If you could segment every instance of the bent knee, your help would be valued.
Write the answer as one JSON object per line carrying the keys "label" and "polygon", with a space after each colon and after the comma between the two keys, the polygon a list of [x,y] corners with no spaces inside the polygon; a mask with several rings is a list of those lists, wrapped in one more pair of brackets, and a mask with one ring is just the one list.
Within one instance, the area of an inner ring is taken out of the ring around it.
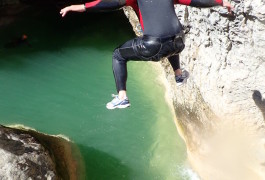
{"label": "bent knee", "polygon": [[174,47],[175,47],[177,53],[180,53],[184,50],[185,46],[184,39],[180,37],[176,39],[175,39],[174,43]]}
{"label": "bent knee", "polygon": [[116,60],[121,61],[119,60],[123,60],[123,59],[119,50],[119,48],[116,48],[113,52],[113,54],[112,58],[113,56],[113,61]]}

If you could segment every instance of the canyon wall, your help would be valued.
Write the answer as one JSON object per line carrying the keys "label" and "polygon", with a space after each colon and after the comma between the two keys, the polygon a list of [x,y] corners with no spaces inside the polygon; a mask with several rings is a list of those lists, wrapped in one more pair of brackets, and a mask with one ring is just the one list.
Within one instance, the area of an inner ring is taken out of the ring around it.
{"label": "canyon wall", "polygon": [[[265,84],[264,80],[265,74],[265,2],[261,0],[247,0],[243,1],[231,1],[234,8],[232,15],[225,7],[205,8],[197,8],[180,5],[175,6],[176,12],[184,26],[190,28],[190,32],[186,36],[186,47],[181,54],[181,67],[189,71],[190,77],[187,83],[180,87],[176,86],[174,75],[170,65],[166,59],[161,61],[162,68],[165,74],[169,87],[172,101],[177,119],[177,125],[186,143],[189,161],[192,167],[202,179],[265,179]],[[137,35],[141,34],[137,18],[133,13],[130,8],[126,8],[125,12],[133,26]]]}

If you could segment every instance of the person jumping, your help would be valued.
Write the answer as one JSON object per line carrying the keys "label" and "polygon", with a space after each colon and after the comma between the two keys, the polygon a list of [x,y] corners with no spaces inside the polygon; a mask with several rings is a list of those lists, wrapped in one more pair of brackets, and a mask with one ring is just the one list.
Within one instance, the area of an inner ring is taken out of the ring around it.
{"label": "person jumping", "polygon": [[[138,61],[159,61],[162,57],[167,57],[173,61],[177,61],[179,57],[179,53],[185,48],[185,37],[182,26],[175,12],[174,5],[177,1],[169,0],[137,0],[136,2],[132,0],[96,0],[84,4],[68,6],[59,11],[63,18],[69,11],[81,12],[90,11],[104,11],[117,10],[132,3],[137,7],[138,15],[143,31],[143,36],[135,38],[126,42],[114,50],[112,60],[113,73],[115,78],[116,88],[118,95],[115,95],[113,100],[106,105],[107,109],[124,108],[129,107],[130,103],[127,94],[126,84],[127,78],[127,63],[129,60]],[[177,2],[184,1],[184,4],[198,7],[203,4],[201,0],[180,0]],[[210,7],[219,5],[223,5],[222,0],[207,0],[211,3],[206,3],[205,7]]]}

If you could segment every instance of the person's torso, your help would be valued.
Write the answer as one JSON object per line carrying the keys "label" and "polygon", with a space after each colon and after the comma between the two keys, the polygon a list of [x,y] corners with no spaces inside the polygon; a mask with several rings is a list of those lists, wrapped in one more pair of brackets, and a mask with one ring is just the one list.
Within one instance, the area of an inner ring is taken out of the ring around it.
{"label": "person's torso", "polygon": [[137,0],[140,11],[140,16],[142,17],[144,29],[144,35],[147,35],[159,37],[164,37],[174,35],[178,33],[182,30],[182,27],[175,13],[173,0]]}

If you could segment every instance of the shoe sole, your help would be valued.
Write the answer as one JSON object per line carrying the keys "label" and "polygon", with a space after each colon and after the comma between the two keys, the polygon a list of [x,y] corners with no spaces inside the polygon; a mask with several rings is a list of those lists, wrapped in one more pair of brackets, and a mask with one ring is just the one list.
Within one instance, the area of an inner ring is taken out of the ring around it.
{"label": "shoe sole", "polygon": [[189,78],[184,79],[181,83],[177,83],[176,82],[177,86],[181,86],[186,83],[187,83],[187,79]]}
{"label": "shoe sole", "polygon": [[112,110],[113,109],[120,108],[118,109],[123,109],[131,106],[129,105],[131,104],[128,104],[124,105],[119,105],[114,107],[110,107],[106,106],[106,108]]}

